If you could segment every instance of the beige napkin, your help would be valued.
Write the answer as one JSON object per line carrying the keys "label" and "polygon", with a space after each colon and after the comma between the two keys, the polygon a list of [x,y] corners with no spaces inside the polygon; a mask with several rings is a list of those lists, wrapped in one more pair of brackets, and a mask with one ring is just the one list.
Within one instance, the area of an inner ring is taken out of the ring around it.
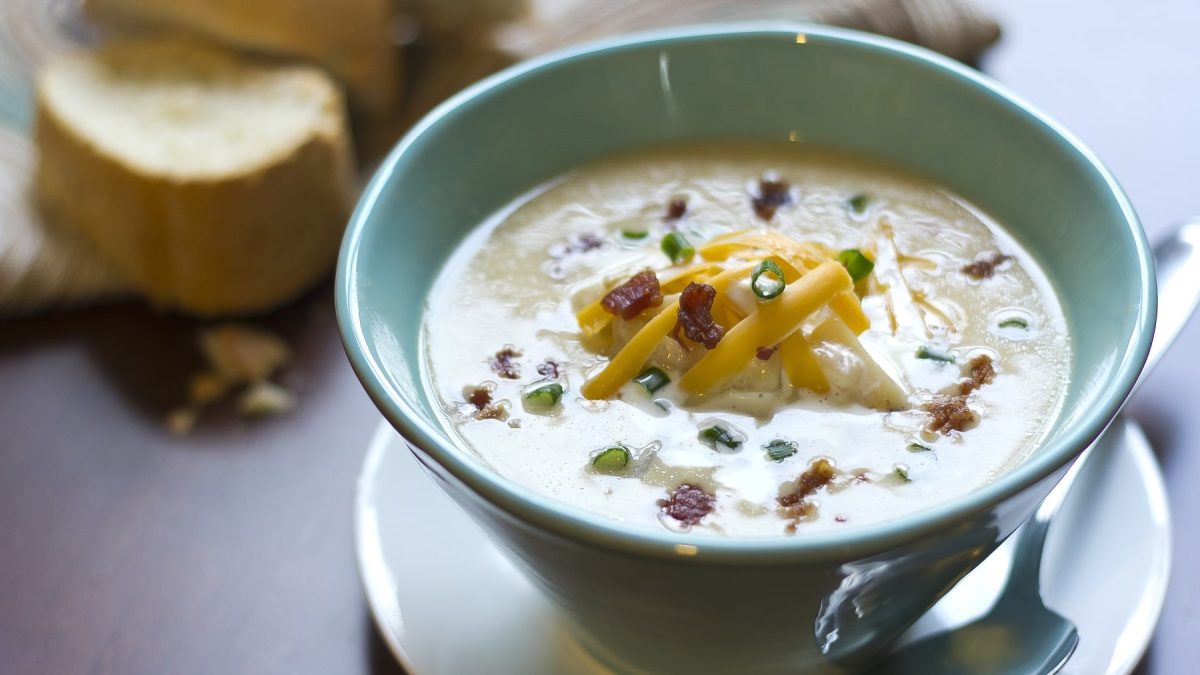
{"label": "beige napkin", "polygon": [[[477,26],[458,36],[443,32],[405,47],[411,68],[404,105],[390,121],[355,130],[368,165],[422,114],[455,91],[489,73],[528,56],[573,43],[608,35],[670,25],[736,20],[799,19],[866,30],[916,43],[964,61],[972,60],[1000,36],[998,23],[962,0],[656,0],[532,0],[530,17],[480,33]],[[87,242],[49,221],[34,205],[28,188],[36,150],[19,129],[22,120],[0,120],[0,315],[20,314],[48,308],[92,303],[129,294],[129,287]],[[0,3],[0,96],[28,90],[28,80],[37,65],[90,33],[68,0],[6,0]],[[12,100],[0,101],[0,116],[14,117]]]}

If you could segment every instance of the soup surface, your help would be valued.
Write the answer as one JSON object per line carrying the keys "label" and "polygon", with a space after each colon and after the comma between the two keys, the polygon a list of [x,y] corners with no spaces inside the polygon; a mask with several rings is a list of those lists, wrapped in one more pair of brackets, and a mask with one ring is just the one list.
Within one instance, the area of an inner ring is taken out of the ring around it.
{"label": "soup surface", "polygon": [[655,527],[736,536],[796,535],[893,519],[969,493],[1026,457],[1040,443],[1059,411],[1067,382],[1070,345],[1062,312],[1045,276],[1030,256],[986,215],[935,183],[865,159],[811,146],[737,143],[662,147],[585,166],[524,196],[477,228],[449,259],[430,293],[423,332],[426,382],[441,405],[444,427],[494,471],[536,492],[609,518]]}

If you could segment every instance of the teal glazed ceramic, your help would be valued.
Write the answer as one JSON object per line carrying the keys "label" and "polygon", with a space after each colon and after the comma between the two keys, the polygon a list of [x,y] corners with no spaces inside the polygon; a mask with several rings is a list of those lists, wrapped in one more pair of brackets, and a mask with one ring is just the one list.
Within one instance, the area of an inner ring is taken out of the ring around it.
{"label": "teal glazed ceramic", "polygon": [[[1059,125],[977,72],[916,47],[857,32],[806,25],[738,25],[684,29],[619,38],[546,56],[509,69],[462,92],[432,112],[403,139],[375,175],[351,220],[340,257],[336,293],[339,320],[349,358],[368,392],[429,472],[560,608],[584,647],[619,671],[711,673],[835,672],[862,668],[1027,518],[1076,455],[1104,430],[1129,392],[1146,358],[1155,317],[1155,278],[1144,235],[1124,194],[1094,156]],[[568,169],[611,153],[667,141],[728,138],[769,139],[838,146],[900,164],[942,182],[997,218],[1040,260],[1063,300],[1075,343],[1069,395],[1050,436],[1031,459],[968,496],[900,520],[843,532],[764,539],[721,538],[625,525],[548,500],[493,474],[443,432],[423,384],[420,339],[424,299],[441,263],[468,231],[505,203]]]}

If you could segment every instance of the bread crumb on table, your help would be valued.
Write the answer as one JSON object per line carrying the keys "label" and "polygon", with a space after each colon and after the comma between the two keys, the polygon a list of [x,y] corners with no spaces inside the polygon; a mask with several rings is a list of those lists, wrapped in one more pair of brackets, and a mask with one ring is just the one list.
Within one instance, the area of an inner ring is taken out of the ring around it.
{"label": "bread crumb on table", "polygon": [[240,391],[237,401],[237,412],[244,417],[259,418],[286,413],[295,408],[297,401],[296,393],[268,379],[290,362],[292,353],[286,342],[274,334],[244,325],[230,323],[215,326],[204,331],[199,337],[199,345],[208,368],[194,374],[189,382],[187,403],[168,414],[165,421],[166,427],[172,434],[185,435],[191,432],[205,409],[235,391]]}

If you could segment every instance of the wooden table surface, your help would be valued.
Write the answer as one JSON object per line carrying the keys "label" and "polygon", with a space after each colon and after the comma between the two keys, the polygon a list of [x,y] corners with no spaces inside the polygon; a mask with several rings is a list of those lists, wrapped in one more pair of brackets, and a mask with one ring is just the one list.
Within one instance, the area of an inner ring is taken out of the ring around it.
{"label": "wooden table surface", "polygon": [[[286,379],[302,393],[299,408],[286,417],[246,424],[220,409],[187,438],[172,437],[163,429],[162,416],[182,400],[187,375],[197,364],[194,321],[156,316],[132,304],[0,323],[0,673],[400,673],[374,631],[356,576],[351,537],[354,481],[377,415],[346,364],[334,323],[328,287],[264,322],[288,337],[299,355]],[[1128,190],[1153,240],[1184,216],[1200,214],[1200,95],[1195,87],[1200,70],[1200,5],[1193,0],[1137,4],[1078,0],[984,0],[1003,19],[1006,35],[982,66],[1068,125],[1105,160]],[[1192,324],[1131,407],[1156,446],[1168,483],[1175,530],[1174,575],[1159,629],[1141,670],[1149,674],[1192,673],[1200,662],[1200,546],[1190,534],[1200,526],[1200,452],[1200,416],[1187,392],[1200,378],[1200,323]]]}

